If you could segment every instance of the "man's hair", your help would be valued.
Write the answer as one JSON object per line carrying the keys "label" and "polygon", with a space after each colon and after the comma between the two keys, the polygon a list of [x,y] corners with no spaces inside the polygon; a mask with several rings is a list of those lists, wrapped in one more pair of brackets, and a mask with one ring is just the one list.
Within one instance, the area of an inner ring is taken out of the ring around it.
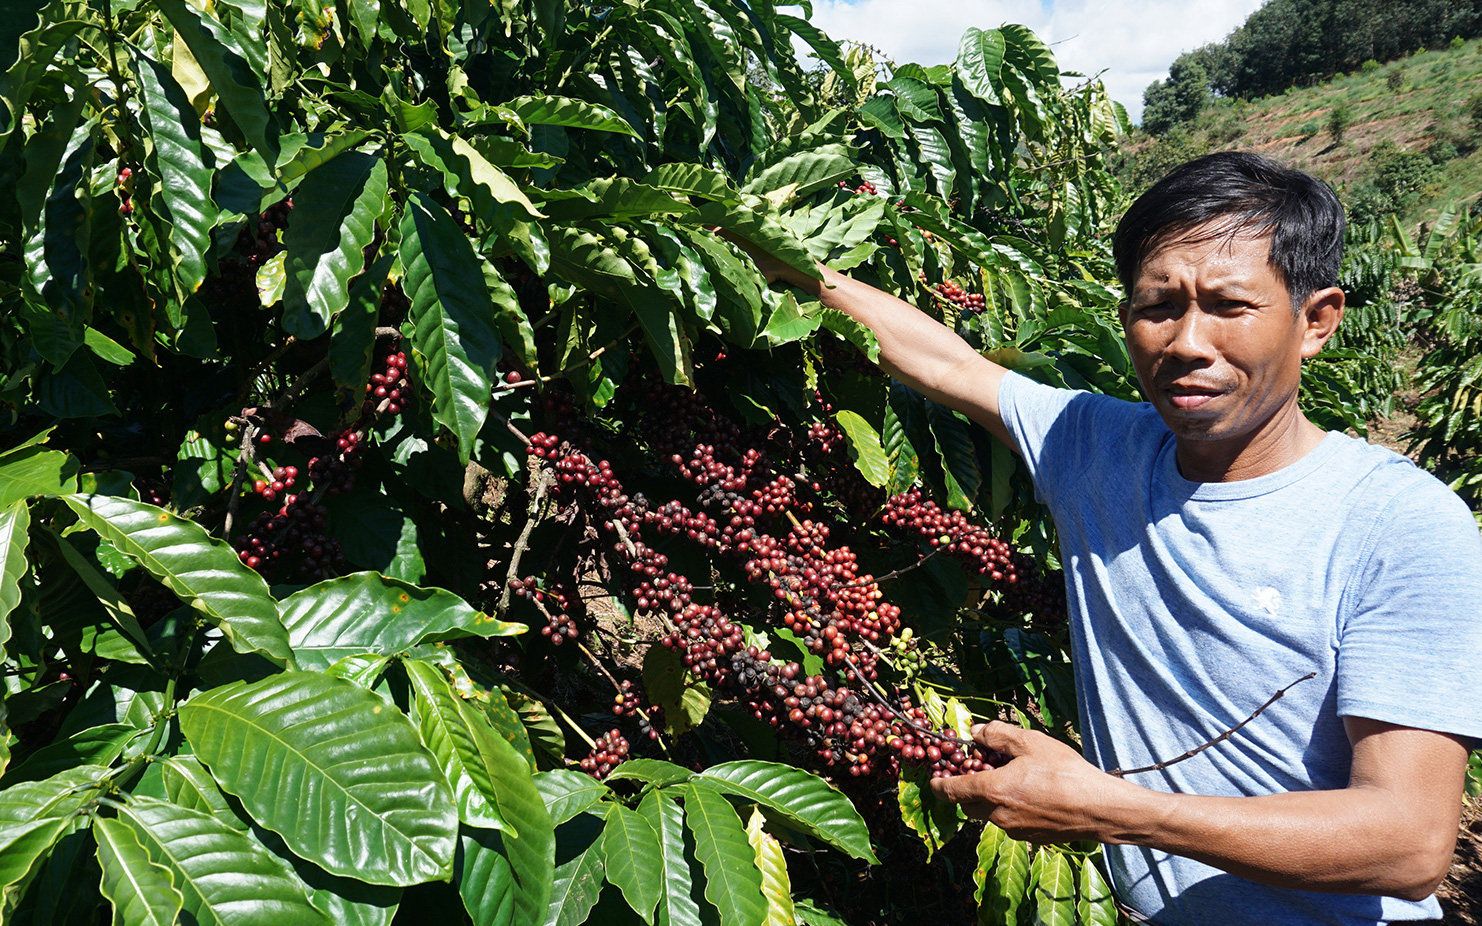
{"label": "man's hair", "polygon": [[1238,152],[1220,152],[1194,159],[1174,169],[1136,200],[1119,222],[1113,240],[1113,254],[1118,275],[1129,300],[1140,264],[1164,244],[1245,235],[1264,236],[1270,240],[1270,263],[1288,290],[1294,311],[1298,311],[1313,292],[1336,284],[1342,259],[1345,223],[1343,207],[1325,182],[1260,155]]}

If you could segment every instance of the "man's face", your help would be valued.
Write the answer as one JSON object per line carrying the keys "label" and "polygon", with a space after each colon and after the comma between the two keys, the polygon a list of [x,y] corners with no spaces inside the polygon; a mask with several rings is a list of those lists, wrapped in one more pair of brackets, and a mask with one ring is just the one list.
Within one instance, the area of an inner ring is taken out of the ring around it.
{"label": "man's face", "polygon": [[[1219,235],[1203,241],[1174,241],[1164,245],[1144,259],[1121,313],[1130,354],[1144,392],[1180,442],[1227,442],[1239,449],[1291,415],[1299,415],[1296,404],[1303,356],[1315,355],[1325,337],[1313,344],[1305,314],[1294,315],[1286,286],[1269,263],[1269,238]],[[1203,238],[1197,229],[1190,237]]]}

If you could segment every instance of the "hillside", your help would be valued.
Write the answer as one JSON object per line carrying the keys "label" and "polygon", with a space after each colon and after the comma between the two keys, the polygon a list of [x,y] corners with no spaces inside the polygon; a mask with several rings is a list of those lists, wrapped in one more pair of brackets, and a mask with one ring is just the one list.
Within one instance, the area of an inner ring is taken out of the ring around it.
{"label": "hillside", "polygon": [[[1333,182],[1350,206],[1362,212],[1387,211],[1390,205],[1407,222],[1427,221],[1445,204],[1482,195],[1482,126],[1468,114],[1468,102],[1482,91],[1482,43],[1475,41],[1417,53],[1408,57],[1254,101],[1216,99],[1187,127],[1181,127],[1156,140],[1139,131],[1126,139],[1122,178],[1134,195],[1147,187],[1167,168],[1197,154],[1226,149],[1260,151]],[[1346,108],[1348,119],[1340,141],[1335,141],[1331,121]]]}

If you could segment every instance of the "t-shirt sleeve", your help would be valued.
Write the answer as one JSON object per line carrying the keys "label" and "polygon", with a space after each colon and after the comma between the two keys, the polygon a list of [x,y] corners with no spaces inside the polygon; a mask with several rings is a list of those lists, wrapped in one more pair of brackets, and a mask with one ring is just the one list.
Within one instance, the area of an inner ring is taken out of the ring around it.
{"label": "t-shirt sleeve", "polygon": [[1427,478],[1393,498],[1368,535],[1369,553],[1354,581],[1354,606],[1340,629],[1337,669],[1338,713],[1482,740],[1482,537],[1466,504],[1437,480]]}
{"label": "t-shirt sleeve", "polygon": [[1034,484],[1038,499],[1055,511],[1071,491],[1084,491],[1088,485],[1087,479],[1114,462],[1127,463],[1127,439],[1131,431],[1151,413],[1149,407],[1102,395],[1047,386],[1012,371],[1002,379],[999,394],[1000,413]]}

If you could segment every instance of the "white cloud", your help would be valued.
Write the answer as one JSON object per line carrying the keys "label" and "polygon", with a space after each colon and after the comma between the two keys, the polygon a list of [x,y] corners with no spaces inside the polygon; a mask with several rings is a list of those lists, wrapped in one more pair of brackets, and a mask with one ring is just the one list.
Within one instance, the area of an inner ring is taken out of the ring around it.
{"label": "white cloud", "polygon": [[837,40],[852,39],[876,46],[897,62],[915,61],[929,66],[954,60],[959,37],[969,27],[990,28],[1007,22],[1027,25],[1053,48],[1062,69],[1102,75],[1111,96],[1125,105],[1135,121],[1140,119],[1143,91],[1151,81],[1166,78],[1168,66],[1181,53],[1224,38],[1261,4],[1262,0],[1050,0],[897,0],[815,0],[812,22]]}

